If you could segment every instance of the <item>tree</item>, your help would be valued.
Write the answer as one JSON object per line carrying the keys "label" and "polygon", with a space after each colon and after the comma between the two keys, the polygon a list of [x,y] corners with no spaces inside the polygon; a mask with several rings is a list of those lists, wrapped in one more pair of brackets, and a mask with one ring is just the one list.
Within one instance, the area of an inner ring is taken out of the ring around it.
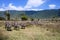
{"label": "tree", "polygon": [[58,16],[53,16],[52,19],[52,21],[56,21],[57,23]]}
{"label": "tree", "polygon": [[7,20],[10,20],[10,13],[7,11],[5,11],[5,15]]}
{"label": "tree", "polygon": [[21,20],[24,21],[28,20],[27,16],[23,15],[25,16],[21,16]]}
{"label": "tree", "polygon": [[4,17],[0,17],[0,20],[5,20],[5,18]]}
{"label": "tree", "polygon": [[29,20],[28,19],[28,18],[26,14],[25,13],[21,13],[23,14],[20,14],[22,22],[23,21]]}

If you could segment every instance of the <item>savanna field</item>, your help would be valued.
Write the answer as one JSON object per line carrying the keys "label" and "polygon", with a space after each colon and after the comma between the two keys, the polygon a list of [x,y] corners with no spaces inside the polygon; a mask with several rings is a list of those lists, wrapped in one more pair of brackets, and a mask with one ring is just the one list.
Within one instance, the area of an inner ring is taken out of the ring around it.
{"label": "savanna field", "polygon": [[[4,25],[5,21],[0,21],[0,40],[60,40],[60,22],[56,22],[46,21],[39,21],[39,24],[34,24],[32,25],[28,23],[30,22],[25,23],[28,24],[25,28],[25,29],[18,28],[20,29],[18,30],[14,30],[13,26],[12,29],[12,31],[7,31],[5,28],[5,23]],[[20,22],[19,20],[18,22]],[[25,22],[25,21],[24,20],[24,22]]]}
{"label": "savanna field", "polygon": [[0,40],[60,40],[60,0],[0,0]]}

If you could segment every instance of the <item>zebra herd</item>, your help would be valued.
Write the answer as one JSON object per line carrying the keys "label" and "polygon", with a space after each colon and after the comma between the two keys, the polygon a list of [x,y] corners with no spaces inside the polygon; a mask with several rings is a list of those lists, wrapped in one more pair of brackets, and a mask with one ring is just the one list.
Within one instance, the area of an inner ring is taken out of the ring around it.
{"label": "zebra herd", "polygon": [[25,29],[26,25],[25,23],[21,23],[15,22],[11,23],[8,21],[6,21],[5,24],[5,29],[8,31],[12,31],[12,26],[15,30],[19,30],[20,26],[22,28],[20,29]]}
{"label": "zebra herd", "polygon": [[32,25],[38,25],[42,24],[38,21],[32,21],[28,22],[30,21],[26,22],[18,22],[16,21],[12,22],[6,21],[5,24],[5,29],[8,31],[12,31],[12,26],[15,30],[19,30],[21,27],[21,29],[25,29],[27,26]]}

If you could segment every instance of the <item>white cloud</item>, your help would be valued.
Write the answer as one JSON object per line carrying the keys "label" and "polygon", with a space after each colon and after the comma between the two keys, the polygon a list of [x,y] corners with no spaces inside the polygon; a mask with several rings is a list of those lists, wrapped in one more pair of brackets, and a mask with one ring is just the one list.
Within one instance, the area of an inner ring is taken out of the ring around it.
{"label": "white cloud", "polygon": [[17,7],[15,6],[11,3],[7,6],[9,7],[6,7],[6,10],[22,10],[24,9],[20,6]]}
{"label": "white cloud", "polygon": [[38,11],[43,10],[45,9],[26,9],[23,11],[32,11],[30,10],[34,11]]}
{"label": "white cloud", "polygon": [[11,3],[8,4],[8,6],[5,6],[5,4],[2,4],[2,8],[1,6],[0,11],[11,10],[19,10],[17,11],[24,10],[33,10],[37,11],[38,10],[43,10],[41,9],[35,9],[37,8],[33,9],[32,7],[37,7],[43,4],[46,0],[28,0],[27,4],[23,7],[21,6],[15,6]]}
{"label": "white cloud", "polygon": [[44,9],[31,9],[29,10],[39,11]]}
{"label": "white cloud", "polygon": [[51,9],[53,9],[57,6],[54,4],[50,4],[49,7]]}
{"label": "white cloud", "polygon": [[28,1],[25,7],[26,8],[38,7],[44,3],[45,3],[46,0],[28,0]]}
{"label": "white cloud", "polygon": [[5,11],[5,9],[1,8],[0,7],[0,11]]}
{"label": "white cloud", "polygon": [[19,6],[18,7],[14,6],[11,2],[6,8],[4,4],[3,4],[1,9],[0,7],[0,11],[11,10],[23,10],[23,7]]}
{"label": "white cloud", "polygon": [[43,9],[38,9],[41,10],[45,10]]}

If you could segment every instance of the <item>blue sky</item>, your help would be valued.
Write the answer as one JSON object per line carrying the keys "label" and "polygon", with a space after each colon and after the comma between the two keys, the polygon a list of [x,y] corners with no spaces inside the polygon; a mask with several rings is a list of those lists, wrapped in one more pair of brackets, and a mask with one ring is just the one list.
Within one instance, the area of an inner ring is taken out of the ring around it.
{"label": "blue sky", "polygon": [[20,10],[18,11],[23,10],[40,10],[53,9],[60,9],[60,0],[0,0],[0,11],[11,10]]}

